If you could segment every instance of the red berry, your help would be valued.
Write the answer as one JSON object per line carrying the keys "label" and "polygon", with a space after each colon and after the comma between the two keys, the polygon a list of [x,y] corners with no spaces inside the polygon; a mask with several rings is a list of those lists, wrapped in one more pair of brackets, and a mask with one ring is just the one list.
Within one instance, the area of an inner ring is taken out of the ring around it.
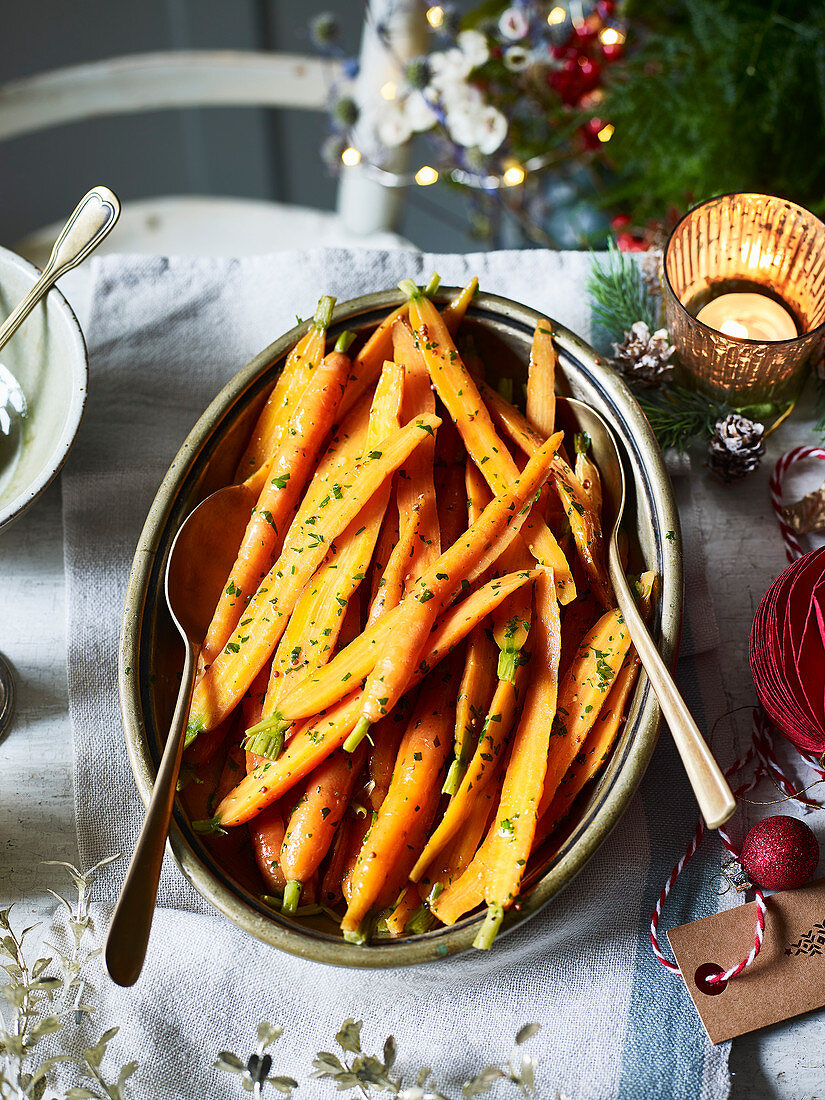
{"label": "red berry", "polygon": [[610,228],[614,230],[621,229],[631,224],[631,217],[627,214],[619,213],[610,221]]}
{"label": "red berry", "polygon": [[783,815],[776,815],[762,820],[747,833],[739,860],[752,881],[765,888],[778,890],[793,889],[806,883],[813,875],[819,861],[819,845],[816,837],[808,825],[796,818]]}

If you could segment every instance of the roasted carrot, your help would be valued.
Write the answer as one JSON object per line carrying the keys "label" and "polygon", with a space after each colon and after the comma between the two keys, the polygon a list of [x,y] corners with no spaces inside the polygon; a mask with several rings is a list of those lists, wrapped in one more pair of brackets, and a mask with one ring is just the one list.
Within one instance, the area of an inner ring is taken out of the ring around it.
{"label": "roasted carrot", "polygon": [[550,322],[542,317],[536,324],[529,359],[526,403],[527,417],[545,438],[555,430],[555,371],[557,361]]}
{"label": "roasted carrot", "polygon": [[[603,535],[595,498],[588,493],[562,455],[557,453],[554,460],[553,477],[551,483],[569,521],[579,555],[592,585],[603,607],[609,609],[615,603],[606,568]],[[520,411],[489,387],[482,384],[481,389],[484,399],[492,414],[510,437],[528,455],[533,454],[542,437]]]}
{"label": "roasted carrot", "polygon": [[[342,897],[342,883],[347,867],[347,862],[350,851],[355,814],[351,806],[345,813],[340,823],[333,842],[331,854],[320,885],[320,899],[323,904],[330,906],[340,901]],[[360,840],[357,847],[360,849]]]}
{"label": "roasted carrot", "polygon": [[542,797],[550,800],[599,715],[614,679],[624,660],[630,645],[630,636],[623,618],[618,608],[604,614],[592,628],[583,641],[579,653],[568,670],[560,687],[557,713],[553,722],[551,747]]}
{"label": "roasted carrot", "polygon": [[[545,790],[539,809],[539,827],[537,833],[537,842],[542,842],[567,813],[575,797],[604,764],[625,716],[627,702],[638,675],[640,664],[637,654],[631,645],[618,672],[613,681],[598,717],[554,794],[550,793],[549,785]],[[648,616],[655,574],[647,572],[640,577],[635,586],[641,610],[644,616]]]}
{"label": "roasted carrot", "polygon": [[[273,735],[265,726],[288,687],[290,677],[297,671],[326,664],[333,652],[351,598],[365,577],[389,497],[390,483],[388,479],[331,546],[325,558],[300,595],[276,651],[261,717],[262,723],[246,729],[249,736],[247,748],[269,758],[277,757],[282,741],[280,734]],[[399,414],[403,391],[403,370],[393,362],[387,362],[376,389],[365,446],[370,450],[399,427]]]}
{"label": "roasted carrot", "polygon": [[[482,533],[486,524],[485,517],[500,514],[504,506],[504,522],[515,517],[510,507],[501,505],[508,493],[490,503],[476,523],[471,525],[463,538],[438,559],[436,564],[416,582],[415,587],[399,607],[400,617],[397,628],[387,638],[364,685],[362,711],[347,748],[357,745],[369,727],[391,708],[406,689],[411,670],[438,614],[453,599],[461,582],[469,579],[469,572],[478,572],[480,561],[478,546],[489,545],[489,535]],[[513,487],[530,482],[529,465],[513,483]],[[556,446],[551,442],[557,437],[551,437],[547,447]],[[506,547],[500,547],[497,557]]]}
{"label": "roasted carrot", "polygon": [[[471,633],[465,652],[465,662],[456,704],[456,722],[454,742],[454,759],[448,771],[444,786],[444,793],[452,797],[457,791],[478,738],[486,710],[495,689],[496,677],[494,667],[496,649],[484,623],[480,623]],[[472,461],[467,459],[465,471],[465,487],[468,519],[471,525],[477,520],[489,500],[489,492],[483,478]],[[510,551],[509,547],[502,558]]]}
{"label": "roasted carrot", "polygon": [[478,291],[478,278],[474,277],[459,294],[442,309],[442,318],[449,331],[453,336],[457,331],[459,326]]}
{"label": "roasted carrot", "polygon": [[256,861],[266,887],[272,893],[282,893],[287,882],[280,867],[280,854],[285,830],[280,805],[273,805],[249,823],[249,830]]}
{"label": "roasted carrot", "polygon": [[[401,306],[389,313],[373,331],[354,359],[351,379],[342,402],[342,411],[347,412],[352,406],[376,381],[383,362],[392,356],[392,331],[396,322],[405,319],[408,314],[408,305],[405,301]],[[453,332],[457,330],[475,292],[476,280],[457,295],[444,309],[448,314],[447,322]],[[438,276],[434,276],[423,290],[424,294],[434,294],[439,284]]]}
{"label": "roasted carrot", "polygon": [[[435,436],[417,448],[397,473],[397,496],[399,519],[399,539],[403,538],[402,528],[411,523],[416,528],[410,567],[412,575],[405,586],[408,591],[414,579],[429,568],[442,552],[433,478],[433,465],[435,450]],[[406,323],[398,321],[393,328],[394,360],[402,366],[404,374],[404,401],[402,412],[405,419],[422,412],[435,414],[435,401],[426,364]]]}
{"label": "roasted carrot", "polygon": [[[344,743],[355,725],[361,703],[361,691],[357,689],[328,709],[310,718],[299,727],[276,761],[268,761],[245,779],[218,807],[215,825],[238,825],[258,813],[305,777],[312,769]],[[410,686],[418,682],[459,643],[479,620],[489,613],[512,592],[535,579],[535,571],[496,579],[470,595],[458,606],[447,611],[432,632],[428,647],[413,673]]]}
{"label": "roasted carrot", "polygon": [[341,499],[330,494],[325,511],[319,506],[319,513],[298,524],[296,519],[288,533],[281,556],[269,572],[250,602],[232,637],[195,687],[188,728],[187,741],[216,725],[234,708],[278,643],[299,594],[325,556],[330,544],[355,517],[421,440],[439,425],[439,418],[425,415],[399,429],[340,478]]}
{"label": "roasted carrot", "polygon": [[426,803],[440,787],[442,769],[449,751],[453,721],[455,678],[451,662],[446,662],[433,684],[429,682],[422,691],[402,741],[390,788],[360,854],[352,879],[352,893],[341,925],[346,938],[356,935],[367,913],[373,906],[395,863],[401,858],[406,840]]}
{"label": "roasted carrot", "polygon": [[331,427],[349,368],[349,360],[344,355],[335,355],[323,363],[314,373],[290,422],[290,428],[269,471],[269,478],[260,495],[251,517],[234,566],[219,600],[205,639],[202,654],[205,664],[211,663],[230,638],[249,600],[275,560],[298,501],[303,494],[321,446]]}
{"label": "roasted carrot", "polygon": [[[439,313],[408,279],[399,285],[410,297],[410,319],[429,369],[433,385],[459,430],[468,452],[485,477],[493,492],[499,494],[518,474],[518,468],[506,447],[497,434],[490,415]],[[575,586],[570,568],[553,535],[540,516],[532,516],[529,543],[531,551],[540,562],[553,568],[561,602],[567,603],[575,598]]]}
{"label": "roasted carrot", "polygon": [[489,947],[500,925],[504,911],[515,899],[532,846],[537,820],[536,816],[543,789],[551,728],[558,701],[558,670],[561,644],[558,606],[551,575],[539,576],[534,589],[536,607],[531,639],[533,669],[520,720],[514,734],[512,752],[505,777],[499,806],[491,832],[492,837],[488,860],[491,873],[485,884],[485,896],[488,903],[488,915],[474,945],[478,947]]}
{"label": "roasted carrot", "polygon": [[363,752],[351,755],[339,750],[326,759],[310,776],[303,793],[287,822],[280,854],[281,869],[286,881],[282,911],[289,913],[296,909],[303,884],[313,876],[327,854],[347,806],[363,760]]}
{"label": "roasted carrot", "polygon": [[417,887],[413,884],[409,884],[403,891],[398,901],[386,918],[387,931],[394,937],[398,937],[404,934],[406,926],[418,909],[421,903],[421,896]]}
{"label": "roasted carrot", "polygon": [[518,706],[523,695],[527,672],[526,667],[520,667],[513,678],[499,681],[479,736],[474,754],[439,824],[422,851],[410,875],[414,882],[420,881],[432,862],[459,832],[495,773],[518,711]]}
{"label": "roasted carrot", "polygon": [[582,486],[589,499],[593,510],[597,516],[601,516],[602,495],[601,478],[597,467],[588,453],[590,440],[586,433],[575,436],[574,447],[576,455],[574,471],[577,479]]}
{"label": "roasted carrot", "polygon": [[476,522],[434,564],[417,582],[415,590],[397,607],[389,611],[358,639],[334,658],[329,665],[304,679],[279,704],[279,713],[284,724],[312,714],[341,698],[343,684],[353,678],[354,682],[374,671],[378,654],[394,634],[397,639],[408,616],[413,618],[422,609],[433,603],[445,607],[476,580],[495,562],[525,521],[525,509],[543,482],[551,456],[561,437],[559,433],[545,443],[543,458],[536,454],[504,494],[491,502]]}
{"label": "roasted carrot", "polygon": [[277,382],[259,417],[238,467],[236,478],[240,482],[255,472],[278,449],[293,411],[298,405],[312,370],[323,359],[326,339],[326,331],[331,321],[335,298],[325,296],[320,299],[313,319],[307,331],[288,355]]}

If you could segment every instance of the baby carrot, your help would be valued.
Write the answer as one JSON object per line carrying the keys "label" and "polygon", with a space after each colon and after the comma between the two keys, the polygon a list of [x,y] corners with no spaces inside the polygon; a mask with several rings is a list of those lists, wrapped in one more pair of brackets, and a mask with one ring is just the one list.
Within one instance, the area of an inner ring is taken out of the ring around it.
{"label": "baby carrot", "polygon": [[[493,667],[496,654],[495,646],[484,624],[479,624],[471,634],[466,647],[464,669],[457,696],[454,759],[448,771],[444,786],[444,793],[450,796],[455,795],[466,769],[473,746],[478,743],[478,735],[486,709],[495,689],[496,678]],[[465,467],[465,486],[469,524],[475,522],[483,510],[489,497],[487,486],[474,463],[468,457]],[[504,558],[511,549],[512,543],[501,557]]]}
{"label": "baby carrot", "polygon": [[232,637],[201,678],[194,691],[186,740],[191,740],[204,730],[213,728],[235,707],[279,641],[298,596],[327,553],[330,544],[354,518],[410,453],[440,422],[437,417],[423,415],[396,432],[339,478],[340,499],[333,493],[319,503],[319,512],[300,523],[294,522],[287,535],[282,553],[252,598]]}
{"label": "baby carrot", "polygon": [[[562,455],[557,453],[554,459],[552,485],[568,518],[578,552],[593,587],[603,607],[609,609],[614,603],[611,587],[606,569],[603,537],[598,510],[594,506],[596,499],[588,493]],[[492,389],[482,384],[480,388],[484,398],[492,413],[513,441],[528,455],[533,454],[541,442],[541,435],[518,410]]]}
{"label": "baby carrot", "polygon": [[397,903],[387,917],[386,922],[388,932],[395,937],[403,935],[408,922],[419,908],[421,903],[421,896],[417,887],[413,884],[409,884],[403,891]]}
{"label": "baby carrot", "polygon": [[325,295],[319,300],[313,320],[305,334],[289,354],[277,381],[259,417],[238,467],[237,480],[244,480],[266,462],[267,458],[277,450],[283,438],[289,419],[298,405],[312,370],[322,359],[324,355],[327,329],[331,321],[335,299]]}
{"label": "baby carrot", "polygon": [[553,453],[561,438],[560,432],[544,444],[543,457],[538,454],[531,458],[524,470],[500,497],[494,498],[479,518],[434,564],[416,583],[416,589],[397,607],[389,611],[324,668],[306,677],[280,702],[279,713],[284,724],[315,713],[341,697],[343,684],[353,677],[355,682],[375,669],[378,655],[394,632],[397,637],[408,617],[413,620],[422,607],[438,602],[443,609],[495,562],[524,522],[530,502],[543,483]]}
{"label": "baby carrot", "polygon": [[487,917],[474,945],[483,949],[490,946],[503,917],[503,912],[515,899],[532,846],[545,776],[551,727],[558,700],[558,671],[561,641],[558,605],[551,576],[539,576],[534,589],[536,609],[531,638],[532,656],[532,674],[520,720],[514,734],[512,752],[505,776],[500,803],[492,829],[491,849],[488,857],[492,873],[485,884],[485,896],[488,903]]}
{"label": "baby carrot", "polygon": [[[613,680],[597,719],[593,724],[578,753],[554,794],[547,785],[539,808],[539,831],[544,839],[565,815],[576,796],[605,762],[625,716],[626,704],[639,671],[639,658],[631,645],[618,672]],[[641,610],[645,618],[649,613],[655,574],[646,571],[638,580],[635,586]]]}
{"label": "baby carrot", "polygon": [[445,665],[433,684],[428,681],[421,693],[402,741],[390,788],[360,854],[352,879],[352,892],[346,913],[341,923],[345,935],[357,933],[368,911],[372,908],[393,865],[401,858],[406,840],[433,791],[440,787],[440,774],[450,748],[455,686],[450,662]]}
{"label": "baby carrot", "polygon": [[[237,825],[254,816],[301,780],[324,759],[345,742],[356,722],[361,702],[361,690],[356,690],[327,709],[311,717],[297,729],[276,761],[268,761],[249,775],[226,797],[218,808],[215,823],[221,825]],[[460,605],[447,611],[431,633],[428,646],[412,675],[410,686],[418,682],[458,644],[479,620],[491,612],[504,599],[519,587],[536,579],[535,572],[517,574],[495,579],[468,596]]]}
{"label": "baby carrot", "polygon": [[[490,415],[472,378],[463,362],[439,313],[408,279],[399,285],[410,297],[410,319],[429,369],[433,385],[461,434],[468,452],[485,477],[493,492],[497,494],[518,475],[518,469],[511,455],[497,434]],[[553,568],[561,603],[567,603],[575,598],[575,586],[570,568],[555,538],[540,517],[533,516],[530,544],[531,551],[538,561]]]}
{"label": "baby carrot", "polygon": [[280,807],[276,804],[269,807],[249,824],[249,830],[256,862],[268,892],[281,893],[286,885],[286,881],[280,866],[280,854],[285,829]]}
{"label": "baby carrot", "polygon": [[555,371],[557,361],[550,322],[542,317],[536,324],[529,359],[526,404],[527,416],[530,421],[545,437],[555,431]]}
{"label": "baby carrot", "polygon": [[478,291],[479,282],[477,277],[473,277],[466,287],[442,309],[442,318],[450,333],[454,335]]}
{"label": "baby carrot", "polygon": [[234,567],[223,590],[206,635],[202,654],[205,664],[211,663],[229,639],[243,614],[246,604],[275,560],[297,502],[303,494],[321,446],[331,427],[349,368],[349,360],[342,354],[325,361],[314,373],[290,422],[290,428],[269,470],[269,476],[250,518]]}
{"label": "baby carrot", "polygon": [[287,884],[284,891],[283,912],[295,912],[303,884],[313,876],[327,853],[346,809],[363,760],[363,752],[351,755],[339,750],[322,762],[310,775],[303,793],[287,822],[280,854],[280,866]]}
{"label": "baby carrot", "polygon": [[420,881],[426,870],[459,831],[495,773],[515,719],[523,694],[527,671],[525,666],[518,669],[513,678],[499,681],[478,739],[475,752],[438,826],[429,839],[410,874],[414,882]]}
{"label": "baby carrot", "polygon": [[[265,724],[276,709],[278,701],[286,692],[289,679],[297,671],[326,664],[334,649],[351,597],[365,577],[389,497],[390,484],[388,479],[340,536],[336,537],[325,558],[300,595],[273,658],[272,671],[261,717]],[[369,451],[399,427],[399,414],[403,390],[403,370],[391,361],[386,363],[375,392],[366,443]],[[277,757],[283,739],[256,724],[254,728],[246,728],[249,735],[248,748],[270,758]]]}
{"label": "baby carrot", "polygon": [[[406,689],[411,670],[437,616],[454,598],[460,582],[466,579],[470,570],[479,571],[480,561],[478,546],[489,545],[489,536],[482,533],[485,526],[485,517],[501,514],[501,502],[508,498],[506,493],[494,500],[458,542],[439,558],[435,566],[417,581],[415,587],[399,607],[400,619],[397,629],[387,637],[364,686],[362,708],[357,725],[346,745],[349,750],[365,735],[369,726],[390,710]],[[513,483],[513,487],[532,482],[529,464]],[[508,517],[513,519],[513,512],[504,507],[504,526]],[[552,436],[546,446],[555,447]],[[541,478],[538,474],[536,488],[540,488]]]}

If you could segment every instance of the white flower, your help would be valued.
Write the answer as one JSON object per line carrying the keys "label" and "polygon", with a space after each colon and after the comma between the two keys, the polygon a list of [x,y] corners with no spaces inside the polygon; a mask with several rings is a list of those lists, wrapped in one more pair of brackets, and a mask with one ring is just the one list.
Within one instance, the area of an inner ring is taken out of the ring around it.
{"label": "white flower", "polygon": [[512,72],[520,72],[526,69],[530,63],[530,55],[529,51],[520,46],[511,46],[504,51],[503,60],[505,67]]}
{"label": "white flower", "polygon": [[471,63],[471,68],[476,68],[484,64],[489,59],[489,51],[486,37],[483,33],[473,30],[466,30],[458,34],[456,41],[460,50]]}
{"label": "white flower", "polygon": [[508,126],[505,116],[492,106],[484,106],[468,103],[450,112],[447,116],[447,125],[451,136],[456,143],[466,148],[478,148],[482,154],[489,155],[496,151],[506,137]]}
{"label": "white flower", "polygon": [[464,82],[473,68],[470,58],[459,49],[449,49],[451,50],[437,52],[430,55],[431,77],[430,86],[436,90],[441,91],[455,84]]}
{"label": "white flower", "polygon": [[512,41],[517,41],[526,37],[529,32],[529,21],[521,8],[511,7],[503,12],[499,20],[498,27],[503,38]]}
{"label": "white flower", "polygon": [[412,130],[404,111],[396,101],[389,101],[381,110],[376,121],[376,134],[381,145],[392,148],[403,144],[411,138]]}
{"label": "white flower", "polygon": [[476,144],[481,152],[485,155],[490,155],[498,149],[507,135],[508,129],[508,123],[506,117],[494,107],[488,106],[482,110],[478,122],[480,137]]}
{"label": "white flower", "polygon": [[456,111],[469,111],[479,109],[485,104],[480,90],[474,85],[467,82],[458,82],[444,88],[440,97],[442,107],[447,115]]}
{"label": "white flower", "polygon": [[420,132],[431,128],[437,120],[436,115],[426,97],[421,91],[412,91],[405,99],[402,108],[405,120],[412,132]]}

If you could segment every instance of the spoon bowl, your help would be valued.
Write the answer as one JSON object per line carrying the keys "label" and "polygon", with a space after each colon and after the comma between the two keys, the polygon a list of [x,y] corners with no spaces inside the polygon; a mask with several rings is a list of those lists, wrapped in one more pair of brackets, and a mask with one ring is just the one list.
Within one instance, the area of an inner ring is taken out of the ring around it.
{"label": "spoon bowl", "polygon": [[178,697],[149,806],[111,922],[105,948],[105,964],[110,977],[119,985],[131,987],[140,975],[150,935],[163,856],[171,818],[185,740],[186,725],[200,652],[220,593],[233,564],[257,495],[247,484],[229,485],[211,494],[192,511],[178,531],[170,550],[165,573],[165,593],[169,612],[184,642],[185,656]]}
{"label": "spoon bowl", "polygon": [[559,398],[557,405],[561,419],[566,413],[576,430],[589,436],[592,456],[599,470],[602,483],[602,521],[607,538],[608,572],[618,606],[627,624],[630,635],[676,745],[703,816],[709,828],[715,828],[727,821],[735,811],[736,802],[728,784],[688,709],[638,610],[623,568],[618,543],[618,534],[624,512],[626,492],[623,463],[614,434],[602,416],[586,403],[572,398]]}

